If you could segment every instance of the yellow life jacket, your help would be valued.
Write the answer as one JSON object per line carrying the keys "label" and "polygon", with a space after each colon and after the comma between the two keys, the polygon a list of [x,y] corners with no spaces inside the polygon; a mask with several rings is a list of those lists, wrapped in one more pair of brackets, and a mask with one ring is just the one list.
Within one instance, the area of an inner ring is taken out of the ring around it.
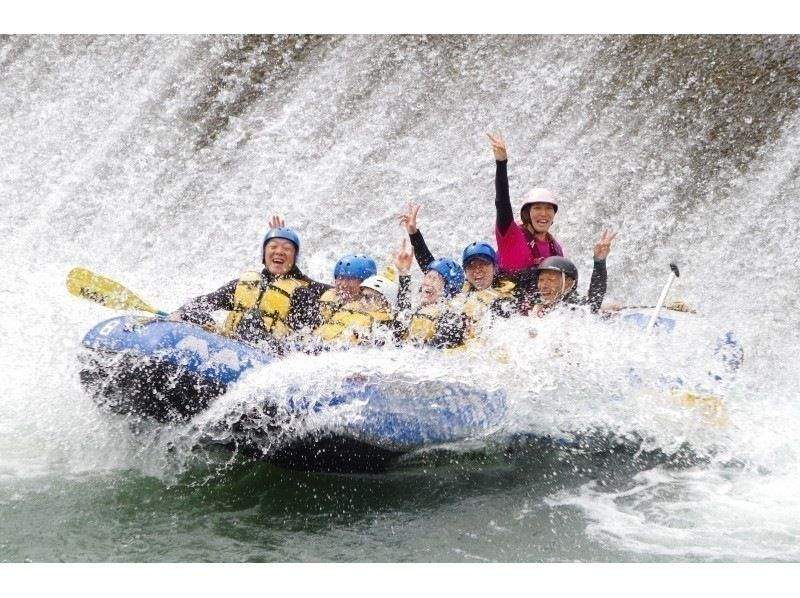
{"label": "yellow life jacket", "polygon": [[461,292],[466,295],[468,301],[477,306],[479,304],[489,306],[497,300],[508,298],[512,296],[513,291],[516,286],[511,280],[499,279],[494,285],[482,290],[476,290],[471,284],[466,283]]}
{"label": "yellow life jacket", "polygon": [[364,341],[369,340],[374,325],[387,322],[392,319],[391,314],[385,310],[364,311],[359,301],[352,301],[343,306],[331,316],[330,320],[315,329],[314,334],[324,341],[345,340],[357,344]]}
{"label": "yellow life jacket", "polygon": [[226,335],[236,337],[238,331],[238,327],[245,312],[255,309],[260,310],[265,330],[272,336],[276,338],[284,338],[291,332],[286,322],[294,292],[299,288],[308,286],[308,282],[292,278],[280,278],[268,283],[263,277],[261,273],[256,271],[248,271],[243,273],[238,282],[234,294],[234,304],[225,321],[223,328]]}
{"label": "yellow life jacket", "polygon": [[409,322],[407,336],[407,340],[414,342],[423,343],[431,340],[434,336],[437,330],[438,319],[443,315],[443,305],[435,303],[418,308],[412,315]]}
{"label": "yellow life jacket", "polygon": [[467,316],[467,324],[466,335],[467,339],[475,338],[479,334],[478,325],[489,312],[493,303],[499,300],[511,297],[516,284],[508,280],[500,280],[497,284],[482,290],[475,289],[466,291],[466,295],[463,302],[462,309],[463,313]]}
{"label": "yellow life jacket", "polygon": [[342,308],[343,303],[339,298],[335,288],[329,288],[320,297],[319,301],[320,313],[323,322],[329,322],[335,313]]}

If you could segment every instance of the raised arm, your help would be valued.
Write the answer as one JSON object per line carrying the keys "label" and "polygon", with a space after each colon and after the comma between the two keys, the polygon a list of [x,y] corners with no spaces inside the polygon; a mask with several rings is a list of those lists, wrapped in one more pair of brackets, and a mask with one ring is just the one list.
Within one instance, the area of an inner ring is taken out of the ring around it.
{"label": "raised arm", "polygon": [[508,179],[507,172],[507,149],[501,130],[495,138],[487,132],[487,136],[490,140],[493,152],[496,162],[496,171],[495,182],[496,196],[495,200],[496,212],[496,226],[501,235],[505,234],[514,219],[511,205]]}
{"label": "raised arm", "polygon": [[398,283],[399,287],[398,292],[398,312],[405,312],[409,310],[411,306],[410,291],[410,271],[414,253],[414,248],[407,250],[406,242],[403,238],[401,249],[393,254],[393,262],[398,271],[399,277]]}
{"label": "raised arm", "polygon": [[608,256],[610,252],[612,242],[620,231],[612,232],[605,228],[601,233],[600,237],[594,246],[594,259],[597,261],[604,261]]}
{"label": "raised arm", "polygon": [[594,264],[587,297],[587,301],[590,307],[592,312],[596,313],[600,310],[607,288],[607,278],[606,261],[611,249],[611,243],[617,235],[618,231],[614,232],[604,229],[594,247]]}
{"label": "raised arm", "polygon": [[413,204],[413,202],[409,201],[407,211],[399,216],[399,221],[408,234],[413,248],[413,252],[416,256],[417,262],[423,272],[425,272],[430,264],[435,258],[428,248],[426,243],[421,233],[417,227],[417,216],[422,206]]}

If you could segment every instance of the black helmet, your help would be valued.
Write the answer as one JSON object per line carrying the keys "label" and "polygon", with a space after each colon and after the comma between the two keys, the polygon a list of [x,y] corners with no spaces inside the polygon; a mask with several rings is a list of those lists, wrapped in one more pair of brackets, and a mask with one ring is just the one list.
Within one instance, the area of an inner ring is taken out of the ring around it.
{"label": "black helmet", "polygon": [[551,270],[563,273],[567,277],[572,278],[577,285],[578,279],[578,271],[575,265],[569,259],[559,256],[552,256],[544,259],[538,266],[538,270]]}

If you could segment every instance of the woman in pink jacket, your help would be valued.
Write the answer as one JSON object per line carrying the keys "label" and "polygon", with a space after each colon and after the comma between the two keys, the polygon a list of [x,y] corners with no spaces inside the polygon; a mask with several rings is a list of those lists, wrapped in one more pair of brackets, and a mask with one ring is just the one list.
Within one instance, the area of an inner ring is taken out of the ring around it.
{"label": "woman in pink jacket", "polygon": [[[520,213],[521,225],[515,222],[511,205],[507,172],[507,150],[501,131],[496,137],[488,134],[496,162],[495,186],[496,190],[496,237],[499,269],[508,275],[526,293],[536,293],[536,281],[538,266],[546,258],[554,256],[564,256],[563,250],[553,235],[549,232],[559,207],[557,197],[547,189],[536,188],[524,195]],[[604,229],[594,248],[594,267],[605,269],[605,262],[617,233]]]}
{"label": "woman in pink jacket", "polygon": [[551,256],[564,256],[563,249],[549,231],[552,225],[559,206],[556,197],[548,189],[536,188],[523,196],[523,204],[520,211],[521,225],[517,224],[514,220],[510,199],[507,171],[507,151],[501,132],[496,138],[488,134],[496,161],[496,175],[495,179],[496,195],[496,237],[498,246],[499,268],[509,273],[517,273],[523,270],[535,269],[542,260]]}

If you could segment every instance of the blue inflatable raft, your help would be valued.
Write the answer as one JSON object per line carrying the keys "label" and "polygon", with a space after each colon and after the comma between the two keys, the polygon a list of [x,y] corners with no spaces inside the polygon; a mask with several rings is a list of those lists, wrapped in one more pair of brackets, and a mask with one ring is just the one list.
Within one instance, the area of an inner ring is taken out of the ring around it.
{"label": "blue inflatable raft", "polygon": [[[486,434],[502,424],[507,410],[505,395],[456,382],[403,380],[373,374],[342,380],[337,389],[322,396],[308,396],[299,386],[281,389],[281,396],[258,396],[241,411],[221,414],[217,422],[202,422],[211,429],[208,442],[230,444],[235,450],[287,467],[308,470],[355,472],[381,471],[402,455],[427,447],[461,441]],[[280,359],[253,346],[224,337],[194,325],[162,319],[124,316],[100,322],[83,338],[81,381],[103,408],[125,416],[172,423],[187,422],[205,410],[247,372]],[[731,333],[722,335],[715,351],[720,358],[727,376],[740,367],[743,353]],[[657,330],[671,332],[682,319],[693,315],[667,312],[654,323]],[[629,309],[620,314],[624,321],[644,329],[650,316],[646,309]],[[683,380],[668,380],[665,388],[683,388]]]}
{"label": "blue inflatable raft", "polygon": [[[375,375],[344,380],[336,390],[324,396],[304,396],[300,388],[284,390],[281,397],[262,397],[232,420],[228,415],[218,424],[229,427],[220,436],[238,451],[287,467],[317,471],[367,472],[384,470],[398,456],[432,445],[461,441],[488,431],[501,423],[506,411],[505,397],[462,384],[437,381],[405,384]],[[84,336],[80,380],[103,408],[126,416],[174,423],[185,422],[203,411],[247,371],[278,358],[252,346],[182,322],[126,316],[100,322]],[[349,407],[356,416],[325,418],[325,414]]]}

